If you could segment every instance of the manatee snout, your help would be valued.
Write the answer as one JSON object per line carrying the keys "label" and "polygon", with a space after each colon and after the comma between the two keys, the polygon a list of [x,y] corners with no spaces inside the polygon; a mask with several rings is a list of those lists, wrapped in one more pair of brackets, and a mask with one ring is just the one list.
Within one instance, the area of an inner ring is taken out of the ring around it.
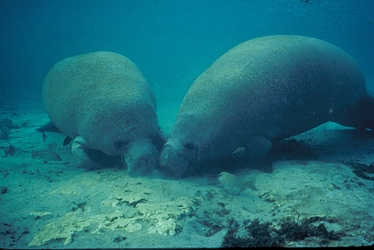
{"label": "manatee snout", "polygon": [[129,148],[123,153],[122,158],[123,162],[127,165],[128,173],[132,175],[145,175],[150,174],[158,167],[157,160],[158,152],[155,146],[149,142],[144,141],[142,142],[136,142],[129,146]]}
{"label": "manatee snout", "polygon": [[182,147],[169,142],[169,143],[165,144],[161,153],[160,158],[160,165],[161,171],[167,174],[168,175],[175,177],[182,177],[187,171],[189,167],[190,163],[188,160],[190,152],[187,151],[183,148]]}

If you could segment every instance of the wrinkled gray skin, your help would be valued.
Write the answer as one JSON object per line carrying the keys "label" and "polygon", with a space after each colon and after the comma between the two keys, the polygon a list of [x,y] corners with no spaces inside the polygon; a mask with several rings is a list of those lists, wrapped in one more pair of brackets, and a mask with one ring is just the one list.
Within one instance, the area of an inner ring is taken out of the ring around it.
{"label": "wrinkled gray skin", "polygon": [[159,136],[156,114],[156,106],[154,94],[151,88],[136,65],[124,56],[110,52],[95,52],[65,59],[56,64],[49,72],[44,82],[42,96],[44,106],[54,125],[62,132],[74,140],[72,146],[72,154],[80,166],[88,169],[100,167],[97,163],[92,161],[88,153],[91,149],[100,151],[110,156],[121,156],[122,160],[127,166],[130,173],[137,174],[145,174],[156,168],[158,155],[156,147],[152,142]]}
{"label": "wrinkled gray skin", "polygon": [[239,157],[244,156],[255,159],[266,154],[272,146],[272,141],[289,137],[304,132],[328,121],[363,129],[374,129],[374,100],[367,94],[364,78],[355,61],[344,51],[326,42],[317,39],[299,36],[268,36],[247,41],[233,48],[223,55],[194,82],[187,93],[180,107],[175,124],[160,155],[160,164],[164,171],[169,172],[178,177],[187,173],[197,167],[199,162],[225,157]]}

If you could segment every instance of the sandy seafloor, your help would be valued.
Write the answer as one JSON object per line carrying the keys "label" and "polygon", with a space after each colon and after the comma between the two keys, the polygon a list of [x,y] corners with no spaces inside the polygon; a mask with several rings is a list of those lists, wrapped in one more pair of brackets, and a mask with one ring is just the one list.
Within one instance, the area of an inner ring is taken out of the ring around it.
{"label": "sandy seafloor", "polygon": [[[15,125],[9,130],[9,139],[0,141],[1,150],[0,167],[0,248],[80,248],[101,247],[105,248],[220,247],[229,230],[235,232],[234,220],[239,226],[235,235],[248,240],[252,239],[243,227],[257,219],[262,223],[270,222],[268,228],[279,229],[281,221],[287,219],[299,223],[308,218],[311,226],[327,229],[330,234],[336,233],[340,236],[335,239],[295,232],[296,237],[284,237],[284,246],[296,247],[305,246],[356,246],[374,244],[374,203],[373,166],[368,166],[374,162],[374,136],[370,133],[361,133],[332,123],[328,123],[294,138],[304,143],[313,154],[304,154],[301,158],[298,152],[291,152],[286,158],[279,154],[275,158],[270,171],[263,171],[253,166],[234,170],[226,169],[242,181],[239,188],[219,182],[218,175],[205,176],[176,180],[154,177],[130,177],[123,168],[111,168],[89,171],[77,168],[67,146],[62,146],[65,135],[46,131],[46,138],[34,130],[50,121],[39,102],[10,103],[3,102],[0,107],[0,119],[11,119]],[[174,120],[177,104],[158,106],[159,121],[164,130],[169,132]],[[12,144],[16,150],[14,155],[5,157],[4,149]],[[256,179],[255,188],[243,185],[248,179]],[[281,235],[272,231],[270,239]]]}

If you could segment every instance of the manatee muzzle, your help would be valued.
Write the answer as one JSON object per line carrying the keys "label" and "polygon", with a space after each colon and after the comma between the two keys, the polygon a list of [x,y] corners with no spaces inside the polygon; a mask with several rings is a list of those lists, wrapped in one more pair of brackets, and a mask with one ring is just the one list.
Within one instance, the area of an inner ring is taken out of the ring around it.
{"label": "manatee muzzle", "polygon": [[160,158],[160,165],[161,171],[165,172],[167,174],[171,175],[175,177],[180,177],[184,175],[187,171],[190,165],[188,159],[189,153],[187,152],[183,149],[174,144],[170,143],[166,143],[163,148]]}
{"label": "manatee muzzle", "polygon": [[147,141],[139,141],[131,144],[122,155],[122,160],[127,166],[129,173],[133,175],[142,175],[151,173],[157,166],[157,150],[154,145]]}

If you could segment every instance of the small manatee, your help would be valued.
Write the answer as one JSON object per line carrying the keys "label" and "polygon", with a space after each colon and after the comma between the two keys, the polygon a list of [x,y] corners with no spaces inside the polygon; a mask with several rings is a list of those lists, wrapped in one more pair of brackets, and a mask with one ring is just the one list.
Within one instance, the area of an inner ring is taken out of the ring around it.
{"label": "small manatee", "polygon": [[[44,81],[42,94],[43,104],[53,124],[62,132],[73,140],[71,148],[74,157],[80,167],[90,169],[102,167],[100,163],[107,158],[99,159],[93,156],[91,152],[100,151],[107,156],[120,156],[123,162],[127,167],[129,174],[144,174],[151,173],[157,168],[158,153],[157,146],[153,143],[161,138],[156,113],[156,101],[152,89],[138,67],[129,59],[116,53],[104,51],[100,51],[67,58],[57,63],[49,72]],[[65,145],[70,140],[65,140]]]}

